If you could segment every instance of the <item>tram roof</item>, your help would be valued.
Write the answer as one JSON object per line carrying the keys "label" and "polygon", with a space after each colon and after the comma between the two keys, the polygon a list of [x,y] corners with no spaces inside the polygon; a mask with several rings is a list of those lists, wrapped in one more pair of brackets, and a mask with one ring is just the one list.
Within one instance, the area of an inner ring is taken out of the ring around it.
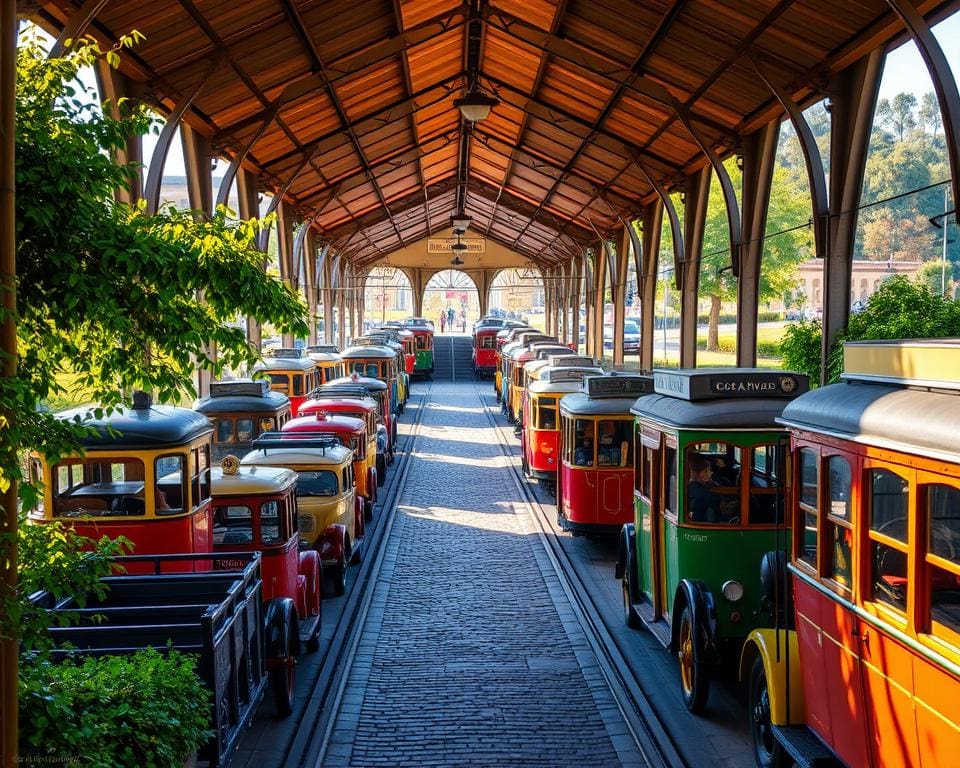
{"label": "tram roof", "polygon": [[361,359],[392,359],[396,357],[396,351],[388,347],[378,344],[371,343],[370,345],[360,345],[347,348],[341,354],[342,360]]}
{"label": "tram roof", "polygon": [[346,408],[352,408],[359,412],[375,412],[377,408],[376,400],[369,396],[360,397],[336,392],[321,392],[315,393],[301,404],[299,412],[303,413],[305,408],[314,407],[318,410],[325,410],[330,407],[330,413],[335,413]]}
{"label": "tram roof", "polygon": [[322,394],[337,392],[337,387],[344,387],[339,391],[348,392],[346,388],[359,386],[367,389],[372,395],[386,390],[387,386],[386,382],[376,378],[361,376],[350,375],[331,380],[317,389]]}
{"label": "tram roof", "polygon": [[908,453],[912,452],[954,462],[960,461],[960,451],[957,447],[957,436],[960,432],[960,394],[887,384],[846,381],[813,390],[794,400],[785,408],[779,422],[789,427],[807,430]]}
{"label": "tram roof", "polygon": [[296,438],[290,438],[290,448],[285,447],[262,449],[254,449],[247,453],[241,460],[241,466],[253,465],[287,467],[293,468],[293,466],[327,468],[338,466],[352,460],[353,451],[345,446],[339,445],[323,448],[298,447]]}
{"label": "tram roof", "polygon": [[287,422],[280,431],[284,434],[311,431],[338,433],[360,433],[366,430],[366,422],[362,419],[335,413],[319,410],[306,415],[295,417]]}
{"label": "tram roof", "polygon": [[[876,48],[904,36],[905,27],[890,3],[881,1],[787,0],[778,3],[735,0],[657,3],[622,0],[497,0],[476,4],[453,0],[367,0],[353,3],[165,0],[110,2],[41,0],[23,5],[28,16],[49,29],[93,35],[107,50],[135,28],[145,39],[121,59],[121,72],[166,114],[185,101],[192,129],[257,171],[270,193],[283,195],[323,239],[362,268],[449,226],[448,215],[460,208],[473,219],[473,230],[543,266],[561,263],[610,234],[656,196],[655,183],[670,191],[681,187],[684,174],[706,165],[704,145],[726,158],[740,145],[739,137],[782,115],[781,106],[754,66],[802,106],[825,97],[832,76]],[[500,100],[485,120],[469,123],[452,104],[473,81]],[[957,8],[956,0],[912,0],[920,12],[933,22]]]}
{"label": "tram roof", "polygon": [[96,430],[97,434],[84,437],[80,442],[86,448],[101,449],[149,450],[163,447],[184,445],[213,431],[212,423],[206,416],[191,409],[164,405],[152,405],[144,408],[122,408],[100,418],[94,418],[94,406],[83,406],[58,413],[57,417],[63,420],[72,420],[79,416],[84,426]]}
{"label": "tram roof", "polygon": [[791,399],[769,397],[765,398],[743,397],[714,400],[691,401],[660,394],[649,394],[637,398],[630,409],[633,414],[678,429],[779,429],[777,419]]}
{"label": "tram roof", "polygon": [[265,395],[233,394],[225,394],[204,397],[194,403],[193,410],[206,414],[234,412],[257,413],[276,413],[289,408],[289,398],[285,394],[270,390]]}
{"label": "tram roof", "polygon": [[590,397],[578,388],[578,390],[563,397],[560,401],[561,412],[572,416],[631,415],[631,409],[636,401],[634,397],[620,398],[608,397],[599,399]]}
{"label": "tram roof", "polygon": [[275,467],[246,465],[239,467],[235,474],[225,474],[221,466],[214,466],[211,470],[211,493],[215,500],[220,497],[229,496],[241,496],[281,492],[296,482],[297,476],[295,472],[284,467]]}
{"label": "tram roof", "polygon": [[252,371],[283,372],[308,372],[316,368],[316,362],[308,357],[295,358],[283,357],[265,357],[253,366]]}

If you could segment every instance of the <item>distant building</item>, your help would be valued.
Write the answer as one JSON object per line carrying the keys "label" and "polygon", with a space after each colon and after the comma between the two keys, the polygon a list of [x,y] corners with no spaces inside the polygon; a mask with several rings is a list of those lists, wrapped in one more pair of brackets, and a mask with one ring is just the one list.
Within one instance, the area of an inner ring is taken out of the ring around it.
{"label": "distant building", "polygon": [[[921,261],[891,261],[853,260],[852,265],[851,294],[850,299],[851,305],[855,302],[865,302],[886,279],[895,275],[904,275],[912,279],[925,262]],[[797,274],[798,286],[795,296],[801,299],[800,303],[815,310],[823,310],[823,260],[811,259],[799,265]]]}

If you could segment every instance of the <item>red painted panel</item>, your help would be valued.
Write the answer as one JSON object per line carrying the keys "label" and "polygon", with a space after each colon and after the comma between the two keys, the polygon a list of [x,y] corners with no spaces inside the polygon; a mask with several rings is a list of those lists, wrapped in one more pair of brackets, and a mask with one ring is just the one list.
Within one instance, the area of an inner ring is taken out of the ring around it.
{"label": "red painted panel", "polygon": [[868,716],[865,705],[860,670],[860,643],[858,635],[859,625],[858,619],[852,612],[830,597],[821,593],[822,647],[824,674],[819,684],[825,688],[828,700],[832,735],[831,747],[846,764],[853,766],[868,766],[867,731]]}
{"label": "red painted panel", "polygon": [[607,525],[614,525],[632,522],[634,518],[633,501],[634,474],[632,469],[602,470],[598,471],[598,483],[600,491],[600,503],[598,507],[598,521]]}
{"label": "red painted panel", "polygon": [[860,647],[862,678],[866,700],[869,704],[867,714],[869,744],[874,767],[884,766],[919,765],[919,757],[913,700],[913,654],[904,646],[888,635],[860,621],[861,631]]}
{"label": "red painted panel", "polygon": [[529,445],[528,461],[532,470],[552,472],[557,471],[558,457],[559,430],[528,430],[529,437],[528,441]]}
{"label": "red painted panel", "polygon": [[824,670],[822,648],[820,595],[818,591],[798,577],[794,575],[794,598],[796,617],[796,625],[806,708],[806,722],[828,745],[833,740],[830,724],[829,702],[824,681]]}
{"label": "red painted panel", "polygon": [[262,561],[263,597],[264,602],[279,597],[285,597],[296,598],[297,581],[299,562],[299,554],[296,546],[288,546],[284,550],[274,549],[264,551]]}
{"label": "red painted panel", "polygon": [[593,469],[569,469],[565,467],[565,472],[562,484],[564,489],[566,517],[572,522],[586,524],[595,524],[599,522],[597,514],[598,500],[598,485],[597,471]]}
{"label": "red painted panel", "polygon": [[289,397],[290,403],[292,416],[295,417],[299,416],[299,410],[301,405],[307,398],[305,395],[301,396],[293,395]]}

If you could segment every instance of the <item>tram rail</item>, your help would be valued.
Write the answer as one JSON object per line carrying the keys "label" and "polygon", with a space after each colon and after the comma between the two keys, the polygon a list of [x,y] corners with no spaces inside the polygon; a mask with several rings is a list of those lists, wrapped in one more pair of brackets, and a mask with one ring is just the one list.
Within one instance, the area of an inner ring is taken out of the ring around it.
{"label": "tram rail", "polygon": [[[378,518],[358,572],[348,589],[345,602],[330,644],[322,651],[324,655],[316,679],[311,682],[310,695],[302,709],[301,718],[288,745],[282,762],[282,766],[310,766],[319,765],[325,751],[360,636],[356,629],[363,625],[373,593],[373,588],[382,564],[387,538],[393,525],[399,497],[405,486],[411,459],[420,431],[423,416],[433,385],[430,381],[425,391],[411,396],[410,403],[416,398],[416,416],[410,432],[404,436],[397,457],[397,464],[382,494]],[[317,733],[323,733],[323,739],[317,740]]]}
{"label": "tram rail", "polygon": [[504,456],[512,460],[508,464],[511,476],[521,495],[549,560],[561,585],[596,656],[599,666],[637,744],[653,767],[676,768],[689,765],[678,750],[673,738],[663,725],[650,704],[638,676],[605,623],[599,610],[579,574],[573,560],[563,547],[559,538],[563,534],[522,476],[515,446],[510,441],[504,424],[498,420],[488,400],[489,394],[475,384],[474,389],[492,427],[499,438],[499,446]]}

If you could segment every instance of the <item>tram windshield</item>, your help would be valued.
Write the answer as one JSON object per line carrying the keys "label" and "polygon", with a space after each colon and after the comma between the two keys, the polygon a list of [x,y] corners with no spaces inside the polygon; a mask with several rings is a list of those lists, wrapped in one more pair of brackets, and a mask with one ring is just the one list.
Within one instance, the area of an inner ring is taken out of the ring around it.
{"label": "tram windshield", "polygon": [[338,491],[337,476],[334,471],[326,470],[298,472],[298,477],[296,493],[300,496],[335,496]]}
{"label": "tram windshield", "polygon": [[360,361],[350,364],[348,373],[357,373],[362,376],[366,376],[372,378],[380,378],[380,373],[378,364],[375,362],[361,362]]}
{"label": "tram windshield", "polygon": [[599,466],[627,467],[632,465],[632,441],[633,421],[625,419],[606,419],[597,421],[597,462]]}
{"label": "tram windshield", "polygon": [[557,397],[539,397],[535,399],[536,407],[536,414],[535,423],[537,429],[546,430],[555,430],[557,427]]}

